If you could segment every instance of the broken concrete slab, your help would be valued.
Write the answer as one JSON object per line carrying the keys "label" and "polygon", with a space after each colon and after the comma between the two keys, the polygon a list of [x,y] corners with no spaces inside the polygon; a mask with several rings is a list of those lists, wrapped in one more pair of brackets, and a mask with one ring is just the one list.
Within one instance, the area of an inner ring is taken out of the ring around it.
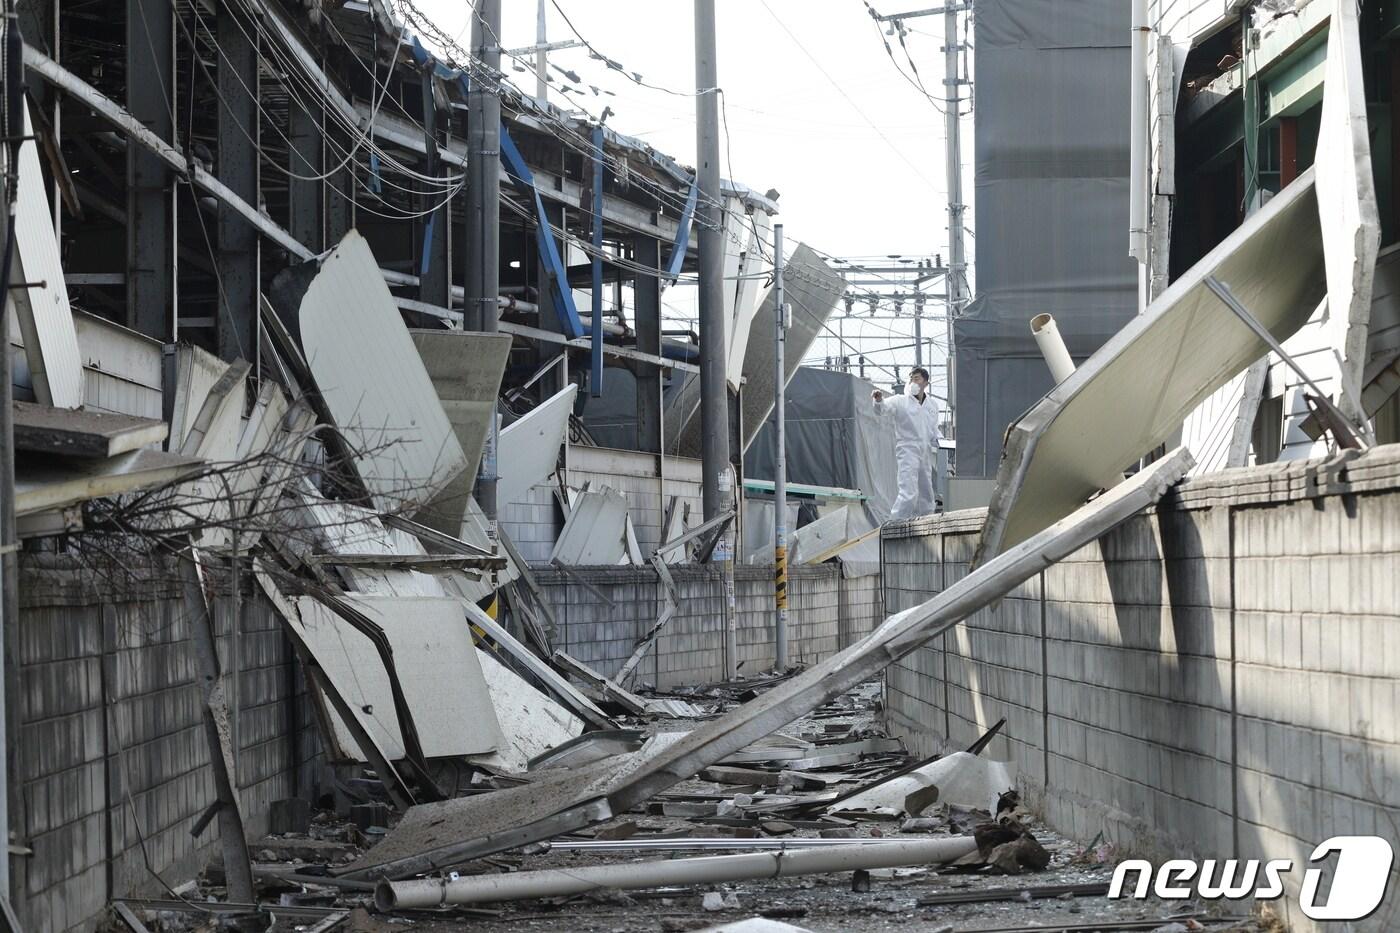
{"label": "broken concrete slab", "polygon": [[202,459],[148,449],[141,449],[102,460],[71,459],[34,465],[23,460],[16,465],[15,503],[16,515],[20,517],[49,510],[65,508],[85,501],[165,486],[205,469]]}
{"label": "broken concrete slab", "polygon": [[1322,297],[1323,251],[1313,168],[1308,170],[1255,213],[1187,272],[1008,429],[997,479],[976,559],[978,564],[1068,515],[1097,491],[1116,484],[1125,469],[1167,440],[1201,401],[1268,351],[1268,345],[1237,319],[1206,286],[1208,277],[1220,279],[1277,339],[1285,339],[1305,324]]}
{"label": "broken concrete slab", "polygon": [[322,262],[301,300],[298,316],[305,358],[321,395],[353,450],[361,477],[381,511],[415,511],[428,503],[466,469],[466,458],[412,338],[400,315],[369,245],[358,232],[351,230]]}
{"label": "broken concrete slab", "polygon": [[839,546],[848,540],[849,506],[841,506],[821,515],[817,520],[799,528],[793,534],[791,563],[795,565],[818,562],[818,556]]}
{"label": "broken concrete slab", "polygon": [[861,683],[1051,565],[1092,542],[1158,500],[1191,466],[1190,454],[1178,448],[1079,510],[999,555],[926,602],[896,614],[855,645],[774,686],[760,697],[690,732],[671,736],[665,745],[648,743],[641,751],[568,772],[554,780],[495,792],[488,801],[479,797],[453,800],[411,809],[400,826],[346,872],[352,876],[407,877],[535,841],[612,817],[764,738],[823,703]]}
{"label": "broken concrete slab", "polygon": [[477,477],[483,450],[496,415],[497,398],[512,342],[511,334],[436,329],[411,329],[410,334],[465,457],[465,467],[420,514],[420,518],[433,527],[453,535],[457,534]]}
{"label": "broken concrete slab", "polygon": [[107,458],[163,442],[168,434],[168,425],[163,421],[81,409],[69,409],[16,401],[13,405],[14,443],[16,451],[93,458]]}

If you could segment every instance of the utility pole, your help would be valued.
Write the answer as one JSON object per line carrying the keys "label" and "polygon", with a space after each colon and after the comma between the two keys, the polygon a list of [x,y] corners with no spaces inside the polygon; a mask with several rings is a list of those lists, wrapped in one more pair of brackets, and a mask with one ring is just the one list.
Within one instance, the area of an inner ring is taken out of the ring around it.
{"label": "utility pole", "polygon": [[774,413],[776,451],[774,481],[775,527],[775,667],[778,672],[786,671],[788,664],[787,618],[788,614],[787,583],[786,472],[785,435],[785,336],[787,317],[784,287],[783,223],[775,223],[773,227],[774,241],[775,349],[775,400]]}
{"label": "utility pole", "polygon": [[914,301],[914,328],[915,350],[915,367],[924,367],[923,355],[922,318],[924,303],[923,295],[917,294]]}
{"label": "utility pole", "polygon": [[[500,103],[498,81],[500,58],[501,0],[477,0],[472,23],[472,56],[483,64],[484,75],[470,82],[468,105],[468,131],[469,141],[464,315],[467,328],[491,333],[498,330],[499,262],[499,179]],[[494,410],[477,480],[477,499],[487,519],[489,540],[494,553],[497,540],[497,468],[498,426]]]}
{"label": "utility pole", "polygon": [[[726,322],[724,318],[724,244],[722,240],[723,218],[721,209],[718,92],[716,49],[715,0],[694,0],[697,133],[697,206],[695,218],[699,259],[698,303],[699,307],[703,517],[708,521],[735,507],[730,457],[729,401],[726,368]],[[735,628],[733,575],[733,521],[718,541],[713,559],[720,563],[726,589],[726,665],[728,680],[737,678],[737,632]]]}
{"label": "utility pole", "polygon": [[961,79],[959,75],[960,56],[965,48],[958,38],[960,12],[972,10],[972,2],[887,15],[870,13],[877,22],[895,22],[897,28],[902,28],[900,20],[942,14],[944,22],[945,89],[944,100],[945,128],[945,169],[950,260],[947,268],[945,293],[948,341],[946,362],[948,375],[949,417],[953,415],[956,396],[952,360],[955,352],[953,322],[967,303],[968,293],[965,258],[960,135]]}
{"label": "utility pole", "polygon": [[547,73],[547,31],[546,8],[548,0],[538,0],[537,10],[535,67],[537,83],[537,90],[536,97],[542,104],[547,101],[548,86]]}

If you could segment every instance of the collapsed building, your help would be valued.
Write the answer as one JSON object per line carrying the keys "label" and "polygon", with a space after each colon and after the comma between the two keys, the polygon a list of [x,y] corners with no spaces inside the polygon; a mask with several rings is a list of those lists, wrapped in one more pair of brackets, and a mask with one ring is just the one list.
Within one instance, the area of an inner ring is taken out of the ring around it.
{"label": "collapsed building", "polygon": [[[90,929],[112,902],[177,910],[203,867],[231,911],[250,905],[268,872],[287,884],[333,888],[389,911],[621,886],[607,871],[581,878],[502,870],[501,856],[657,807],[775,836],[847,828],[830,811],[907,776],[916,790],[890,794],[866,816],[915,818],[953,784],[917,777],[982,753],[1014,765],[1016,791],[1050,827],[1141,855],[1290,858],[1334,834],[1386,834],[1395,792],[1396,458],[1381,409],[1391,395],[1378,204],[1361,45],[1390,40],[1369,4],[1359,19],[1349,3],[1148,4],[1131,39],[1130,243],[1144,283],[1141,308],[1008,427],[988,507],[881,525],[877,467],[832,451],[830,471],[871,489],[794,484],[798,528],[787,589],[793,669],[735,687],[735,704],[653,694],[772,670],[771,484],[744,474],[772,402],[776,360],[766,339],[792,302],[787,378],[841,293],[841,281],[809,247],[788,256],[783,303],[766,284],[772,197],[730,181],[724,191],[726,359],[736,508],[705,521],[701,515],[699,334],[666,332],[662,289],[696,269],[694,171],[604,125],[514,92],[475,62],[433,54],[431,25],[379,2],[20,5],[33,122],[20,151],[12,349],[21,603],[8,643],[10,891],[26,926]],[[1299,118],[1317,121],[1317,165],[1257,176],[1234,216],[1176,146],[1207,90],[1252,115],[1235,164],[1262,165],[1273,117],[1259,118],[1267,76],[1301,82],[1288,90]],[[1008,862],[968,825],[939,823],[954,838],[881,843],[879,835],[826,840],[854,856],[746,853],[711,878],[971,861],[975,869]],[[499,294],[474,307],[457,244],[473,234],[472,88],[494,81],[502,107]],[[305,825],[310,797],[356,813],[371,843],[317,876],[268,866],[247,839]],[[873,679],[883,678],[884,737],[785,737],[778,731]],[[979,6],[987,48],[1080,49],[1062,22],[1022,0]],[[973,812],[1000,817],[1010,777],[981,767]],[[1254,52],[1212,77],[1201,63],[1235,35]],[[494,517],[474,493],[482,462],[495,459]],[[673,789],[696,777],[753,792],[688,795]],[[690,721],[650,735],[618,726],[652,717]],[[1305,926],[1297,874],[1280,909]],[[832,408],[855,408],[849,385],[834,386]]]}

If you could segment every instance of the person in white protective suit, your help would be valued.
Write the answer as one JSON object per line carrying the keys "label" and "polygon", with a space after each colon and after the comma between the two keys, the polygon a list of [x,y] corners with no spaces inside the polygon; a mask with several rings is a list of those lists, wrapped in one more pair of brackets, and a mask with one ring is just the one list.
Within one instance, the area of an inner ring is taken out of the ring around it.
{"label": "person in white protective suit", "polygon": [[938,427],[939,407],[928,391],[929,376],[924,368],[915,368],[910,374],[903,396],[888,396],[878,389],[872,393],[876,415],[893,419],[898,476],[898,493],[892,508],[893,519],[905,519],[933,513],[936,509],[933,482],[940,433]]}

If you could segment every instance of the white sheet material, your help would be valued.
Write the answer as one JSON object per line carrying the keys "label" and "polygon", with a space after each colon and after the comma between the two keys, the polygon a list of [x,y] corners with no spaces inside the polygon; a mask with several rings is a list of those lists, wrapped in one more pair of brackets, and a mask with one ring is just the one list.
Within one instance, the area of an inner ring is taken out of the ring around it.
{"label": "white sheet material", "polygon": [[477,763],[516,773],[525,773],[529,759],[582,734],[584,722],[536,689],[486,651],[478,649],[480,667],[490,694],[490,701],[507,742],[495,754],[474,758]]}
{"label": "white sheet material", "polygon": [[385,511],[420,508],[466,469],[466,457],[367,242],[353,229],[326,258],[301,301],[299,317],[304,352],[318,387],[344,435],[359,454],[356,459],[362,476],[378,507]]}
{"label": "white sheet material", "polygon": [[523,501],[530,488],[544,481],[553,471],[557,462],[559,449],[565,440],[569,416],[572,412],[577,386],[572,383],[499,433],[497,506]]}
{"label": "white sheet material", "polygon": [[980,809],[995,815],[998,796],[1015,786],[1009,763],[992,760],[965,752],[958,752],[938,759],[901,777],[895,778],[833,806],[832,812],[854,810],[898,814],[905,813],[905,800],[911,794],[929,786],[938,786],[937,804]]}
{"label": "white sheet material", "polygon": [[[27,138],[20,146],[18,191],[16,209],[16,244],[11,265],[11,290],[5,301],[13,306],[23,340],[36,402],[64,408],[78,408],[84,403],[84,376],[76,329],[67,293],[57,240],[54,234],[53,215],[45,192],[44,179],[35,140]],[[34,133],[27,107],[24,112],[24,132],[27,137]],[[14,288],[18,283],[43,283],[42,287]]]}
{"label": "white sheet material", "polygon": [[626,496],[610,488],[605,487],[597,490],[587,490],[580,493],[562,530],[551,555],[551,561],[573,566],[591,566],[616,565],[627,560],[627,549],[624,537],[628,515]]}
{"label": "white sheet material", "polygon": [[[484,754],[500,749],[505,742],[460,604],[453,598],[410,598],[350,595],[346,601],[383,629],[391,645],[395,667],[426,758]],[[325,606],[308,596],[295,599],[304,637],[328,677],[355,710],[360,721],[392,759],[403,758],[404,750],[387,673],[372,642]],[[347,728],[335,722],[337,741],[345,750],[358,750]]]}
{"label": "white sheet material", "polygon": [[1379,249],[1380,223],[1371,160],[1358,11],[1356,0],[1332,0],[1323,100],[1315,162],[1318,201],[1322,227],[1328,298],[1328,340],[1338,356],[1338,373],[1343,389],[1338,400],[1341,409],[1359,422],[1365,421],[1360,402],[1360,388],[1365,365],[1375,265]]}

